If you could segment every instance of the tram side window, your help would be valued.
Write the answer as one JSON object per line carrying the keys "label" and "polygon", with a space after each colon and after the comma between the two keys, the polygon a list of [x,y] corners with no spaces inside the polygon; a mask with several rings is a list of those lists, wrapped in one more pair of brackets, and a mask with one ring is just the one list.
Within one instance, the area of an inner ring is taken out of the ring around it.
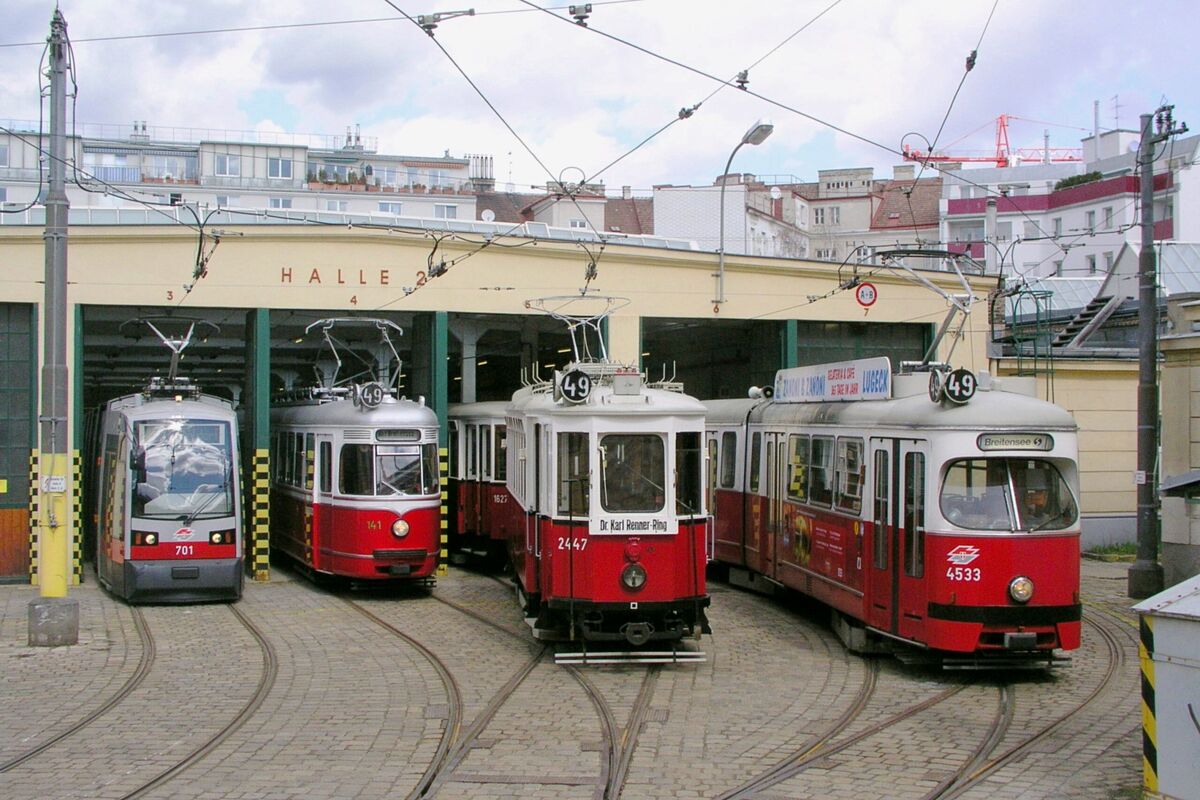
{"label": "tram side window", "polygon": [[808,488],[807,483],[809,471],[810,445],[808,436],[793,435],[789,437],[789,475],[787,495],[789,499],[799,502],[806,502],[808,498]]}
{"label": "tram side window", "polygon": [[461,477],[458,470],[459,454],[460,447],[459,443],[460,427],[457,421],[451,420],[448,424],[448,473],[450,477],[456,479]]}
{"label": "tram side window", "polygon": [[676,513],[680,516],[696,516],[703,513],[702,498],[702,477],[703,465],[701,436],[700,432],[681,432],[676,435],[675,453]]}
{"label": "tram side window", "polygon": [[281,450],[281,455],[283,462],[283,482],[288,485],[294,484],[293,472],[294,436],[291,432],[283,433],[283,438]]}
{"label": "tram side window", "polygon": [[477,460],[476,455],[477,451],[478,425],[466,425],[466,478],[471,479],[478,477],[477,472]]}
{"label": "tram side window", "polygon": [[480,425],[479,430],[480,464],[480,480],[490,480],[492,476],[491,426],[485,425]]}
{"label": "tram side window", "polygon": [[306,483],[305,476],[305,455],[303,438],[303,434],[296,433],[293,438],[293,451],[292,484],[299,487],[303,487]]}
{"label": "tram side window", "polygon": [[589,501],[588,482],[590,469],[587,433],[559,433],[557,442],[558,458],[557,470],[558,496],[558,510],[560,514],[571,516],[587,516],[589,512]]}
{"label": "tram side window", "polygon": [[833,480],[834,476],[834,441],[832,437],[825,437],[813,436],[811,446],[809,498],[811,503],[828,507],[832,505],[834,490]]}
{"label": "tram side window", "polygon": [[665,504],[665,456],[663,439],[657,434],[608,434],[600,438],[600,495],[602,507],[608,512],[654,512],[662,510]]}
{"label": "tram side window", "polygon": [[753,493],[758,493],[760,483],[761,457],[761,444],[762,438],[760,432],[754,432],[751,441],[749,491]]}
{"label": "tram side window", "polygon": [[308,490],[313,489],[313,480],[315,469],[315,435],[310,433],[305,435],[304,470],[304,474],[303,487]]}
{"label": "tram side window", "polygon": [[734,488],[736,468],[736,432],[728,431],[722,434],[720,448],[721,467],[720,472],[720,487],[729,489]]}
{"label": "tram side window", "polygon": [[332,443],[328,441],[321,441],[319,447],[319,465],[318,469],[319,479],[319,488],[322,493],[330,493],[332,490]]}
{"label": "tram side window", "polygon": [[874,475],[874,512],[873,516],[874,528],[873,537],[874,547],[873,551],[874,567],[881,570],[888,568],[888,527],[890,523],[890,496],[891,486],[889,474],[890,469],[890,454],[884,450],[876,450],[875,454]]}
{"label": "tram side window", "polygon": [[505,425],[496,425],[493,430],[495,459],[495,478],[498,482],[502,482],[506,481],[507,475],[507,437]]}
{"label": "tram side window", "polygon": [[864,473],[865,465],[862,455],[862,440],[842,438],[838,440],[837,479],[838,490],[837,499],[837,509],[858,515],[861,511],[862,503],[862,487],[865,477]]}
{"label": "tram side window", "polygon": [[910,452],[905,455],[905,516],[904,525],[907,536],[904,561],[905,574],[912,577],[922,577],[924,572],[925,526],[925,458],[923,454]]}

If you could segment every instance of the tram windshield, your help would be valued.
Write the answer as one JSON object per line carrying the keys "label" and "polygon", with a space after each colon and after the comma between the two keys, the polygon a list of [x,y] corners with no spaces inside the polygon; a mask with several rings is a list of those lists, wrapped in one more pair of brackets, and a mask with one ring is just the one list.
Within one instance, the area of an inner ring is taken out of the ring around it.
{"label": "tram windshield", "polygon": [[663,509],[665,502],[665,449],[662,437],[655,434],[608,434],[600,438],[600,462],[601,470],[600,487],[602,508],[608,512],[657,512]]}
{"label": "tram windshield", "polygon": [[378,496],[427,496],[438,492],[437,444],[403,446],[359,444],[345,445],[341,448],[339,487],[341,493],[349,495]]}
{"label": "tram windshield", "polygon": [[141,420],[135,423],[132,457],[133,481],[132,516],[141,518],[182,520],[187,524],[197,519],[230,516],[234,509],[232,469],[231,426],[225,421],[190,419]]}
{"label": "tram windshield", "polygon": [[1078,519],[1078,508],[1066,482],[1055,465],[1043,459],[1015,458],[988,458],[954,461],[948,467],[941,491],[940,504],[943,516],[954,525],[969,529],[1036,532],[1042,530],[1056,530],[1070,527]]}

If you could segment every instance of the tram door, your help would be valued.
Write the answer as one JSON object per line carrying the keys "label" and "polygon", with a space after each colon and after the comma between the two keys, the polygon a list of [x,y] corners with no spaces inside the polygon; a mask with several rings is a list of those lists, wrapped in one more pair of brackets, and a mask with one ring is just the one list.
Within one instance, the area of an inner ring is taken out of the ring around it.
{"label": "tram door", "polygon": [[871,626],[903,637],[914,638],[919,636],[924,626],[926,595],[924,580],[925,536],[925,512],[928,452],[928,443],[919,440],[871,438],[872,490],[872,541],[867,598],[867,620]]}
{"label": "tram door", "polygon": [[[327,542],[334,529],[334,507],[332,501],[333,489],[333,436],[325,434],[316,434],[314,443],[310,444],[315,461],[312,486],[313,528],[313,537],[318,543]],[[306,552],[306,556],[310,561],[313,555]]]}
{"label": "tram door", "polygon": [[776,561],[777,543],[784,534],[787,524],[785,513],[786,492],[789,478],[786,434],[777,432],[765,432],[766,464],[766,522],[764,535],[751,540],[759,550],[756,561],[748,543],[747,561],[752,568],[771,578],[776,578]]}
{"label": "tram door", "polygon": [[465,480],[463,484],[465,490],[461,499],[462,507],[463,533],[476,534],[480,532],[480,507],[479,500],[481,476],[479,466],[479,425],[468,423],[465,427]]}

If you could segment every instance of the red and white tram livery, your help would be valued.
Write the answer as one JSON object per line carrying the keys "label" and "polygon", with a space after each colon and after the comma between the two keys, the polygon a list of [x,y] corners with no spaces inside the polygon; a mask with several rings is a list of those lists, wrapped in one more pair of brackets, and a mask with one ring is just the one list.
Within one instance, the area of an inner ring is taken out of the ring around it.
{"label": "red and white tram livery", "polygon": [[376,382],[360,386],[316,390],[304,401],[276,406],[271,413],[271,547],[312,572],[366,581],[431,578],[440,558],[440,492],[438,472],[438,418],[424,403],[395,397]]}
{"label": "red and white tram livery", "polygon": [[715,501],[716,559],[732,566],[731,577],[794,588],[833,607],[837,630],[853,649],[866,649],[882,636],[981,660],[1024,661],[1079,647],[1081,622],[1077,425],[1066,409],[1033,397],[1033,379],[977,377],[965,370],[893,375],[886,357],[779,371],[772,398],[708,401],[709,481]]}
{"label": "red and white tram livery", "polygon": [[637,646],[649,641],[671,641],[709,631],[705,610],[709,603],[704,576],[710,553],[710,525],[703,506],[703,406],[676,386],[645,384],[641,372],[607,363],[574,363],[552,381],[536,383],[515,393],[507,414],[507,477],[518,525],[508,544],[518,587],[539,639],[578,638],[588,641],[624,641]]}
{"label": "red and white tram livery", "polygon": [[507,473],[505,412],[508,402],[496,401],[465,404],[451,404],[448,409],[448,468],[449,532],[451,557],[474,555],[481,556],[491,562],[504,562],[507,542],[514,532],[517,516],[510,511],[511,498],[506,485]]}

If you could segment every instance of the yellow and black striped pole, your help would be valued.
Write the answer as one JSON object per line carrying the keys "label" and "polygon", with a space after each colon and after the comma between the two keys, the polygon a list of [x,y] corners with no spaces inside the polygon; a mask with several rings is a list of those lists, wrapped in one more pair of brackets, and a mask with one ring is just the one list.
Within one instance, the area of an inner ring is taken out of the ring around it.
{"label": "yellow and black striped pole", "polygon": [[38,565],[39,537],[40,522],[39,517],[39,451],[35,449],[30,453],[29,492],[29,562],[30,584],[34,586],[39,585]]}
{"label": "yellow and black striped pole", "polygon": [[437,571],[438,577],[444,577],[448,572],[449,557],[448,552],[448,504],[449,500],[448,487],[448,449],[442,446],[439,450],[439,472],[441,492],[440,519],[439,559]]}
{"label": "yellow and black striped pole", "polygon": [[73,567],[71,585],[78,586],[82,584],[83,565],[82,550],[82,482],[81,453],[77,449],[73,451],[73,458],[72,529],[72,561]]}
{"label": "yellow and black striped pole", "polygon": [[258,448],[254,455],[252,481],[253,485],[251,534],[252,538],[252,558],[255,581],[265,582],[270,580],[269,561],[269,522],[270,518],[269,487],[269,470],[270,452],[269,448]]}
{"label": "yellow and black striped pole", "polygon": [[1139,654],[1141,673],[1141,695],[1144,792],[1151,797],[1158,794],[1157,732],[1156,723],[1153,622],[1149,615],[1141,613],[1139,627],[1140,631]]}

